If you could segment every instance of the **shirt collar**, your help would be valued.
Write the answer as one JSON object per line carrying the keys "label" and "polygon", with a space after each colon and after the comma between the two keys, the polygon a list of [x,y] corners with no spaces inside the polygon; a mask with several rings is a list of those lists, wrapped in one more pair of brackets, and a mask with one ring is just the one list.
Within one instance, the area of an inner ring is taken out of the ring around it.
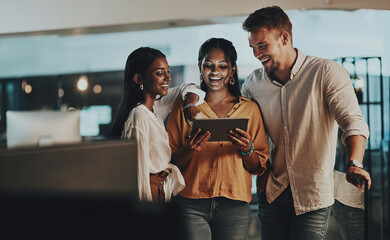
{"label": "shirt collar", "polygon": [[[249,99],[241,96],[238,97],[238,102],[232,107],[226,115],[225,117],[231,117],[234,113],[244,102],[248,102],[252,100]],[[204,112],[212,118],[218,118],[218,116],[213,112],[211,108],[207,103],[205,100],[200,106],[202,106]]]}
{"label": "shirt collar", "polygon": [[[238,98],[238,102],[240,105],[243,101],[246,102],[251,101],[251,100],[242,96],[239,96]],[[206,102],[205,100],[202,104],[206,103]]]}
{"label": "shirt collar", "polygon": [[[286,84],[291,81],[292,81],[299,71],[303,64],[306,57],[306,56],[303,52],[296,48],[293,49],[295,49],[297,53],[297,57],[290,74],[290,80],[287,81]],[[264,72],[265,76],[268,82],[275,84],[279,86],[283,86],[283,84],[282,84],[277,81],[270,79],[264,70]]]}
{"label": "shirt collar", "polygon": [[290,80],[294,80],[293,79],[297,74],[301,68],[304,62],[305,57],[306,57],[303,52],[296,48],[295,49],[297,52],[297,57],[290,74]]}
{"label": "shirt collar", "polygon": [[242,96],[239,96],[238,98],[239,102],[237,102],[241,104],[242,100],[243,101],[247,102],[251,100]]}

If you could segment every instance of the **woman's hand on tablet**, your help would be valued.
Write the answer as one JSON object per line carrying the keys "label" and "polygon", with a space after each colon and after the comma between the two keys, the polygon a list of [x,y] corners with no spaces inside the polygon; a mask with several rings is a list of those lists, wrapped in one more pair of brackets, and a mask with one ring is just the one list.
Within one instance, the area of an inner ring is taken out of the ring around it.
{"label": "woman's hand on tablet", "polygon": [[188,150],[195,151],[200,151],[204,146],[209,139],[211,135],[211,134],[209,131],[201,132],[201,129],[197,129],[197,130],[190,132],[186,134],[183,147],[187,148]]}

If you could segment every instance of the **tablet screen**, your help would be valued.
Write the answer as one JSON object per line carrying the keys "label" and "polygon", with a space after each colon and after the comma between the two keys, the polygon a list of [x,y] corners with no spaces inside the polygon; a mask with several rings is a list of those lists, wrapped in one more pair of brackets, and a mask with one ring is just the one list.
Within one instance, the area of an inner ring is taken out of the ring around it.
{"label": "tablet screen", "polygon": [[212,118],[208,119],[195,119],[193,124],[192,131],[194,131],[200,128],[202,131],[209,131],[211,134],[210,139],[207,141],[229,141],[227,134],[230,130],[234,130],[235,128],[239,128],[245,131],[247,130],[247,126],[249,119],[250,118]]}

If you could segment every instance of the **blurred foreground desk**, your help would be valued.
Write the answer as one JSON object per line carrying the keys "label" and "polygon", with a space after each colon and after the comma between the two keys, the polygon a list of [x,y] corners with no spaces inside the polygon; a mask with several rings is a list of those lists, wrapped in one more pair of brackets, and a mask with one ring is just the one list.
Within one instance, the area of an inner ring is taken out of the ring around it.
{"label": "blurred foreground desk", "polygon": [[31,237],[58,239],[59,238],[84,239],[99,238],[103,237],[109,239],[139,239],[159,239],[164,239],[166,235],[170,239],[185,239],[185,230],[179,227],[184,223],[180,213],[179,207],[171,204],[142,204],[137,201],[137,184],[136,175],[137,171],[136,144],[131,141],[101,141],[82,144],[24,149],[0,150],[0,223],[2,235],[7,233],[14,237],[8,239],[19,239],[26,236]]}

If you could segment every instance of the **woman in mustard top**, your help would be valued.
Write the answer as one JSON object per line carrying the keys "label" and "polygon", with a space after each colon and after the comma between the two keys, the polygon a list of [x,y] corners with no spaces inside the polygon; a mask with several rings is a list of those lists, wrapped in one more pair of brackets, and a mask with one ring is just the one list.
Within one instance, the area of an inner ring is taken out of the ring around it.
{"label": "woman in mustard top", "polygon": [[240,96],[236,62],[237,58],[236,50],[230,41],[220,38],[212,38],[203,43],[199,51],[198,63],[200,71],[201,83],[201,89],[206,92],[205,102],[197,107],[201,112],[202,118],[226,118],[249,117],[248,131],[237,129],[227,134],[230,141],[207,142],[210,136],[210,132],[200,133],[200,130],[190,135],[191,129],[186,123],[182,113],[183,103],[177,102],[172,111],[168,121],[167,127],[172,153],[172,162],[178,166],[184,177],[186,186],[174,200],[182,205],[187,222],[190,239],[247,239],[250,220],[250,210],[249,203],[251,199],[251,174],[260,175],[264,173],[269,153],[264,128],[260,111],[256,103]]}

